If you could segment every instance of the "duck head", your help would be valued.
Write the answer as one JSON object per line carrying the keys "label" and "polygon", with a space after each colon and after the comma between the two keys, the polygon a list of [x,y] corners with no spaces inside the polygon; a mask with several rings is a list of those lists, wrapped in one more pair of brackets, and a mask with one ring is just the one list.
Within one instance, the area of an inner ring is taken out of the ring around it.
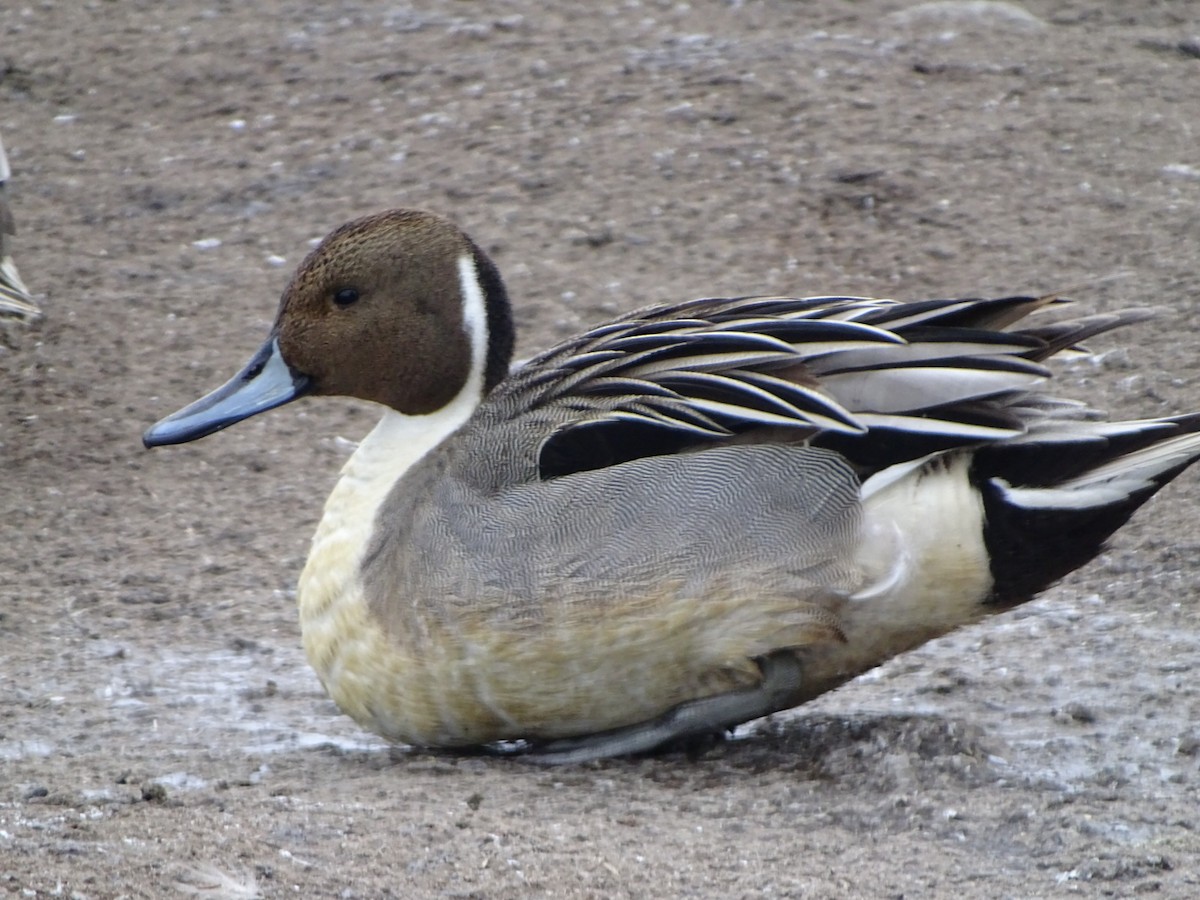
{"label": "duck head", "polygon": [[417,416],[436,412],[468,389],[481,398],[505,376],[511,358],[513,338],[510,309],[503,284],[494,263],[458,227],[440,216],[418,210],[394,210],[348,222],[329,235],[303,262],[284,291],[275,322],[264,345],[237,375],[213,392],[155,424],[142,437],[146,447],[183,443],[209,435],[244,419],[307,395],[342,395],[381,403],[403,414]]}

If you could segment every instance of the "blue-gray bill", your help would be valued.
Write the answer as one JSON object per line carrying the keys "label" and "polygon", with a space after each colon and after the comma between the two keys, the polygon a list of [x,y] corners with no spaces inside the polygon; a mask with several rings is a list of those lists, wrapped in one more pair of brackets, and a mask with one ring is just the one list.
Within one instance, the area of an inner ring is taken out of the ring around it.
{"label": "blue-gray bill", "polygon": [[292,371],[280,354],[277,338],[272,337],[255,355],[245,368],[224,385],[202,398],[161,420],[143,434],[143,443],[147,448],[184,443],[207,436],[254,415],[278,407],[304,395],[309,390],[309,379]]}

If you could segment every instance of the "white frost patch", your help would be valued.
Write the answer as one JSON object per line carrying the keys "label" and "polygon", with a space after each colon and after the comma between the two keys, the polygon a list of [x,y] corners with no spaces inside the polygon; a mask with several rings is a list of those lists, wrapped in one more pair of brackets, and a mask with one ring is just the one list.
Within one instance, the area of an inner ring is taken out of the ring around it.
{"label": "white frost patch", "polygon": [[995,0],[936,0],[932,2],[921,3],[891,14],[887,18],[899,25],[927,25],[933,27],[943,27],[949,24],[965,25],[973,24],[989,28],[1041,29],[1047,27],[1045,22],[1017,4]]}
{"label": "white frost patch", "polygon": [[1161,170],[1162,174],[1169,177],[1190,180],[1200,180],[1200,168],[1186,164],[1179,163],[1177,164],[1170,164],[1163,166]]}

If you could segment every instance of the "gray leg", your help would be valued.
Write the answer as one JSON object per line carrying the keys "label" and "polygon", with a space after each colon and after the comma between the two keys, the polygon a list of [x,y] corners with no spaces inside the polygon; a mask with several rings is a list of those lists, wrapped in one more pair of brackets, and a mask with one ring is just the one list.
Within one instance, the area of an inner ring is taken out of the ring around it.
{"label": "gray leg", "polygon": [[758,686],[681,704],[653,719],[637,724],[581,737],[556,740],[535,747],[522,757],[528,761],[546,764],[572,764],[608,757],[644,753],[653,750],[670,741],[717,732],[794,705],[793,699],[802,683],[801,665],[792,653],[783,652],[759,660],[764,679]]}

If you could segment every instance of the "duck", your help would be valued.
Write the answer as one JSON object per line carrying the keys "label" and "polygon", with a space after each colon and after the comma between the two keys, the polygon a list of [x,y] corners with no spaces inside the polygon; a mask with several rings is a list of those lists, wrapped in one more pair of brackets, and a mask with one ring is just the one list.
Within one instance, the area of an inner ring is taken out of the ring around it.
{"label": "duck", "polygon": [[0,316],[30,319],[40,317],[40,311],[20,276],[11,254],[10,239],[16,232],[14,217],[7,199],[5,185],[11,177],[11,170],[1,141],[0,144]]}
{"label": "duck", "polygon": [[933,638],[1020,605],[1092,559],[1140,506],[1200,457],[1200,413],[1113,422],[1086,403],[1050,392],[1053,358],[1087,352],[1082,341],[1149,317],[1144,308],[1071,317],[1069,301],[1050,295],[902,301],[841,296],[704,298],[641,309],[596,326],[514,366],[512,306],[496,264],[460,227],[433,212],[399,208],[353,220],[333,231],[307,256],[287,285],[265,344],[232,380],[145,431],[147,448],[189,442],[305,396],[345,395],[378,404],[382,417],[346,462],[325,506],[296,590],[303,648],[326,691],[344,713],[390,742],[451,753],[502,747],[543,763],[571,763],[685,747],[764,716],[792,709]]}

